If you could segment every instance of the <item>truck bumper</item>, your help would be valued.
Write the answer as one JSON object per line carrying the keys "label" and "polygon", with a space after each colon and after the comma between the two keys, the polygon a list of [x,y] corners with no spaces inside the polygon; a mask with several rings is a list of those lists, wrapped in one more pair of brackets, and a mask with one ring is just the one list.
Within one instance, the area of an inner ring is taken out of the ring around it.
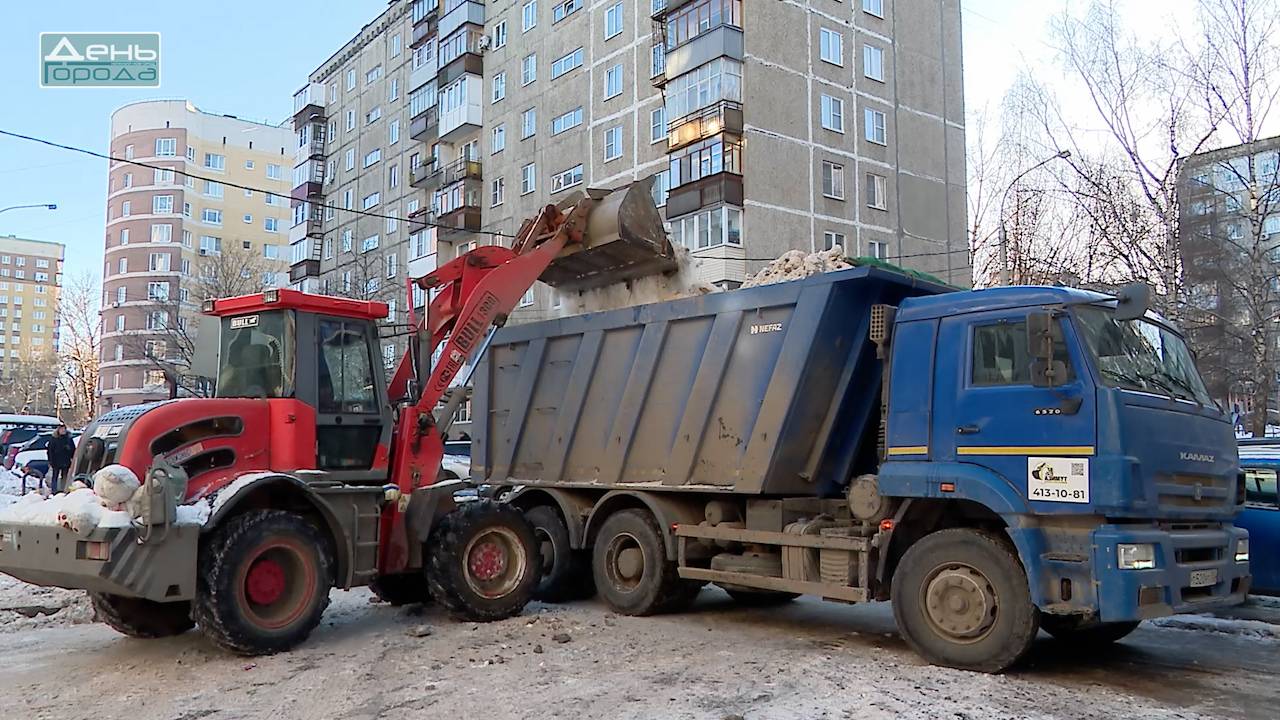
{"label": "truck bumper", "polygon": [[[1202,612],[1242,604],[1248,592],[1251,579],[1248,562],[1235,562],[1236,540],[1249,537],[1246,530],[1229,525],[1191,529],[1134,528],[1130,526],[1106,525],[1093,532],[1093,562],[1095,573],[1099,619],[1104,622],[1141,620],[1180,613]],[[1119,544],[1151,544],[1155,550],[1155,567],[1150,569],[1121,569],[1117,558]]]}
{"label": "truck bumper", "polygon": [[53,526],[0,523],[0,572],[33,584],[108,593],[163,602],[194,599],[196,578],[196,558],[200,528],[192,526],[155,527],[149,541],[142,543],[135,528],[98,528],[85,537],[79,537],[70,530]]}

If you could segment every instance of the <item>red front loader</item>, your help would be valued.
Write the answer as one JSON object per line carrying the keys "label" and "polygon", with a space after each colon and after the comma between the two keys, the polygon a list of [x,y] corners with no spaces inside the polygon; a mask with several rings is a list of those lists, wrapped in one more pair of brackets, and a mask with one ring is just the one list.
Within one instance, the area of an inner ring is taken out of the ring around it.
{"label": "red front loader", "polygon": [[671,269],[670,249],[643,181],[624,192],[596,193],[560,207],[548,206],[524,225],[511,247],[481,247],[410,283],[432,292],[425,317],[412,322],[415,338],[389,382],[381,372],[377,321],[387,316],[387,305],[281,290],[208,302],[204,311],[221,319],[217,398],[176,400],[112,410],[89,425],[73,462],[73,476],[86,481],[107,464],[125,465],[142,480],[123,522],[44,524],[0,520],[0,570],[30,583],[87,589],[103,621],[127,635],[158,638],[198,626],[215,644],[239,653],[277,652],[302,642],[318,623],[332,588],[368,585],[393,604],[434,598],[457,616],[480,622],[519,614],[538,582],[542,564],[533,531],[518,510],[486,500],[454,502],[458,481],[438,482],[444,444],[436,411],[458,373],[477,356],[493,329],[503,324],[521,296],[539,279],[566,287],[586,287]]}

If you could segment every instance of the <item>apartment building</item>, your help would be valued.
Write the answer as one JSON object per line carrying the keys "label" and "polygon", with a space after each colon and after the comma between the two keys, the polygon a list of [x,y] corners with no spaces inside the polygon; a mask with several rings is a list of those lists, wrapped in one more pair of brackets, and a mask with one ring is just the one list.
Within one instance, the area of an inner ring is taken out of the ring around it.
{"label": "apartment building", "polygon": [[58,350],[60,319],[59,297],[62,281],[62,271],[66,246],[60,243],[7,236],[0,236],[0,377],[7,375],[11,366],[19,361],[49,357]]}
{"label": "apartment building", "polygon": [[[1280,313],[1280,136],[1190,156],[1182,161],[1177,182],[1179,205],[1179,240],[1186,291],[1186,305],[1178,321],[1188,333],[1210,393],[1227,408],[1246,414],[1267,404],[1273,411],[1268,423],[1277,424],[1275,392],[1280,385],[1280,325],[1272,320]],[[1270,366],[1260,367],[1258,350],[1269,346]]]}
{"label": "apartment building", "polygon": [[196,391],[205,381],[189,375],[196,316],[204,295],[240,293],[285,284],[294,136],[289,129],[206,112],[183,100],[137,101],[112,113],[110,149],[115,160],[109,167],[102,311],[101,410],[168,397],[172,391]]}

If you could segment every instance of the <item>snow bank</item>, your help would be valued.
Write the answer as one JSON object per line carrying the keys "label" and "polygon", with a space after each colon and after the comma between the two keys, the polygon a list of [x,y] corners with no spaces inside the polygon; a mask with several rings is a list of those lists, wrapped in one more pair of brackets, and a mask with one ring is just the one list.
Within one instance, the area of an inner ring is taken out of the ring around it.
{"label": "snow bank", "polygon": [[99,527],[127,527],[130,523],[129,514],[123,511],[105,509],[93,491],[86,489],[78,489],[68,493],[62,493],[46,498],[38,493],[33,492],[21,497],[15,502],[0,510],[0,522],[64,527],[84,537]]}
{"label": "snow bank", "polygon": [[790,250],[767,265],[759,272],[745,281],[741,287],[745,288],[803,279],[813,275],[847,269],[853,267],[846,259],[842,247],[837,245],[828,250],[807,254],[799,250]]}
{"label": "snow bank", "polygon": [[1210,615],[1177,615],[1149,621],[1151,625],[1161,628],[1214,633],[1263,640],[1280,640],[1280,626],[1256,620],[1221,618]]}
{"label": "snow bank", "polygon": [[61,627],[95,622],[94,612],[86,593],[82,591],[32,585],[0,574],[0,633],[14,632],[49,627]]}

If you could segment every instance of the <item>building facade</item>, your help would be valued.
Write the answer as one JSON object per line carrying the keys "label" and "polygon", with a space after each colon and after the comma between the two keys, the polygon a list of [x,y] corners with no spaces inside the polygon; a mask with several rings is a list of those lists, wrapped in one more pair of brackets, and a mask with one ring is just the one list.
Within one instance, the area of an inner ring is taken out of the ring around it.
{"label": "building facade", "polygon": [[58,349],[60,322],[59,294],[61,289],[65,246],[60,243],[8,236],[0,236],[0,377],[6,376],[20,362],[51,357]]}
{"label": "building facade", "polygon": [[273,126],[205,112],[182,100],[143,101],[122,107],[112,114],[110,147],[113,158],[109,171],[103,283],[103,331],[100,382],[101,409],[165,398],[174,393],[200,393],[205,379],[191,377],[189,370],[194,348],[195,318],[206,296],[226,296],[285,284],[294,136],[290,128]]}
{"label": "building facade", "polygon": [[1181,164],[1177,184],[1179,207],[1179,242],[1187,300],[1180,321],[1188,333],[1210,392],[1227,409],[1246,417],[1266,405],[1272,412],[1268,424],[1280,424],[1276,394],[1280,389],[1280,326],[1274,319],[1280,316],[1280,136],[1187,157]]}

